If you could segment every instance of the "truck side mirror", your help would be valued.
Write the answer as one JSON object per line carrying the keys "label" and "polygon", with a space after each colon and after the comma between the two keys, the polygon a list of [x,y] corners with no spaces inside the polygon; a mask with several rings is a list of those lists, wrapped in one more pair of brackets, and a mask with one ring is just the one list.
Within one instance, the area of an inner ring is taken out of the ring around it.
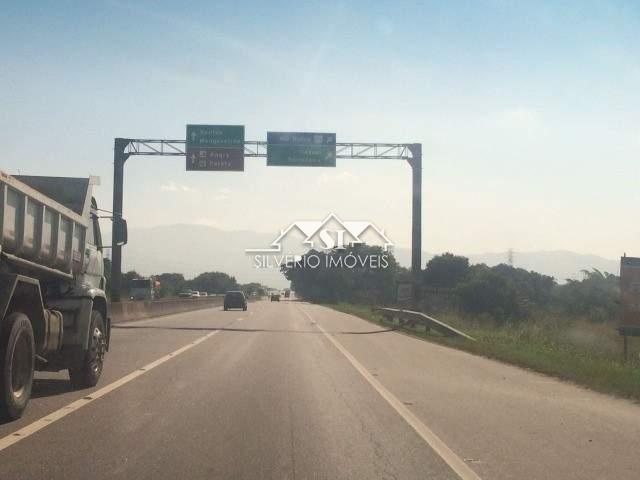
{"label": "truck side mirror", "polygon": [[128,236],[127,221],[120,217],[114,218],[114,222],[113,226],[115,235],[116,243],[118,246],[122,246],[126,244],[128,240]]}

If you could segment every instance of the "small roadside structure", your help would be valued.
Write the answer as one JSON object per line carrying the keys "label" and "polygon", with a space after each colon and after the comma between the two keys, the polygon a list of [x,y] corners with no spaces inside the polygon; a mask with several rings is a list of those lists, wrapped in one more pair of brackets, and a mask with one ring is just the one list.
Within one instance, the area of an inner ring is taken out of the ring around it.
{"label": "small roadside structure", "polygon": [[640,336],[640,258],[636,257],[627,257],[626,254],[621,258],[620,269],[620,301],[622,309],[622,320],[621,324],[617,329],[620,335],[623,336],[623,351],[624,359],[628,360],[628,337],[633,336],[637,337]]}

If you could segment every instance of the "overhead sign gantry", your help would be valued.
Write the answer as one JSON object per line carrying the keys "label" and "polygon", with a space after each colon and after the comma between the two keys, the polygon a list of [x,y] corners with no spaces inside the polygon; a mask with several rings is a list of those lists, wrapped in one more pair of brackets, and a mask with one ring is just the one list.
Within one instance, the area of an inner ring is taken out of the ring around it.
{"label": "overhead sign gantry", "polygon": [[[244,139],[244,126],[188,125],[186,140],[114,138],[114,151],[113,215],[114,221],[112,249],[111,293],[113,302],[120,302],[122,246],[117,244],[118,225],[123,213],[124,164],[130,156],[186,156],[186,170],[205,171],[243,171],[245,158],[267,158],[267,166],[335,166],[337,159],[375,159],[406,160],[412,168],[412,243],[411,268],[415,283],[419,284],[421,267],[422,147],[421,143],[337,143],[335,134],[319,133],[271,132],[267,141],[248,141]],[[415,287],[414,295],[417,302],[421,290]]]}

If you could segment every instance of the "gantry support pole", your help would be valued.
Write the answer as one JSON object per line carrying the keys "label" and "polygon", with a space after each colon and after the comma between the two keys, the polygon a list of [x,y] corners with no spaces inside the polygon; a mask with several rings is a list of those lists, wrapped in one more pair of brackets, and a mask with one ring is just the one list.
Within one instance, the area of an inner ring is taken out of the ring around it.
{"label": "gantry support pole", "polygon": [[422,261],[421,257],[422,243],[422,230],[421,226],[422,212],[422,144],[411,144],[409,148],[413,156],[409,161],[412,168],[412,244],[411,269],[414,282],[414,308],[418,308],[420,303],[422,290],[421,285],[421,281]]}
{"label": "gantry support pole", "polygon": [[117,230],[120,226],[123,210],[124,165],[129,156],[125,151],[130,142],[130,139],[116,138],[114,142],[114,174],[113,178],[112,239],[111,245],[112,249],[111,270],[111,302],[120,302],[121,298],[121,279],[122,257],[122,246],[118,244],[118,239]]}

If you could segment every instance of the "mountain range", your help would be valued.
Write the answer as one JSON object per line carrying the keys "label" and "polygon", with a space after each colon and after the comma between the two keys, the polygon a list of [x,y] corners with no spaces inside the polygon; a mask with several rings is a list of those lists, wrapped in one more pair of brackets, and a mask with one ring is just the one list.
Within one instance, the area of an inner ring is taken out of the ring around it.
{"label": "mountain range", "polygon": [[[276,288],[288,287],[288,282],[277,268],[257,269],[252,255],[245,253],[245,249],[269,246],[274,239],[274,234],[248,231],[226,231],[209,226],[186,224],[176,224],[144,228],[133,228],[129,230],[129,243],[123,248],[123,270],[134,270],[146,275],[168,272],[183,273],[187,279],[206,271],[222,271],[235,277],[240,283],[257,282]],[[562,283],[567,279],[580,279],[582,270],[595,268],[614,274],[619,274],[619,261],[598,256],[567,251],[541,251],[521,252],[517,251],[512,254],[514,266],[552,276]],[[473,254],[454,252],[468,257],[471,263],[484,263],[491,266],[507,262],[508,252]],[[395,248],[394,253],[400,264],[406,267],[410,266],[411,252],[409,248]],[[426,264],[433,254],[423,250],[421,263]]]}

